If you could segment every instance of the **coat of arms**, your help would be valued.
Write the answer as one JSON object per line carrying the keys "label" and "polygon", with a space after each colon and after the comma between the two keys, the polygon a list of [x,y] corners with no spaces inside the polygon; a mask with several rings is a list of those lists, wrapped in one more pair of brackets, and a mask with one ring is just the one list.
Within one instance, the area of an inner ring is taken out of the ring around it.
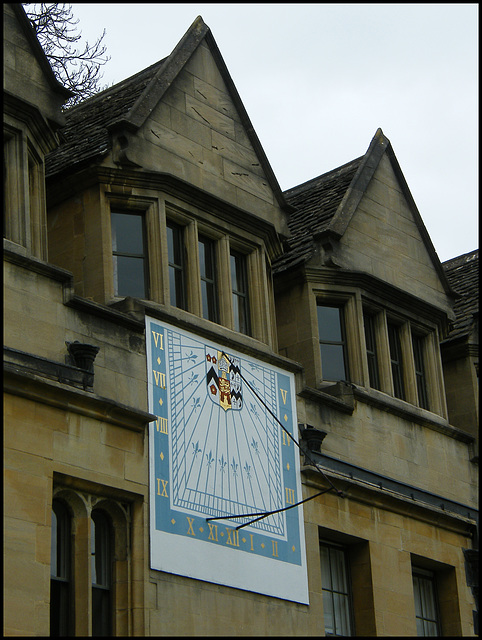
{"label": "coat of arms", "polygon": [[232,356],[218,350],[210,350],[206,349],[206,379],[207,391],[212,400],[226,411],[230,409],[239,410],[242,408],[242,398],[241,375],[240,363],[239,358]]}

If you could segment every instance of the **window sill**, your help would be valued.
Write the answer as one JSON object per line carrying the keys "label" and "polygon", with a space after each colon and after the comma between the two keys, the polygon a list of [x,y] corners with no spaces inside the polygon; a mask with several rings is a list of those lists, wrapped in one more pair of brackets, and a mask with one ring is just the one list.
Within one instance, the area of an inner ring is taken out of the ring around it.
{"label": "window sill", "polygon": [[374,389],[361,387],[353,384],[352,386],[355,399],[398,416],[406,420],[414,422],[444,434],[455,439],[471,444],[474,440],[473,436],[449,424],[448,420],[431,412],[394,397],[388,395],[380,391]]}

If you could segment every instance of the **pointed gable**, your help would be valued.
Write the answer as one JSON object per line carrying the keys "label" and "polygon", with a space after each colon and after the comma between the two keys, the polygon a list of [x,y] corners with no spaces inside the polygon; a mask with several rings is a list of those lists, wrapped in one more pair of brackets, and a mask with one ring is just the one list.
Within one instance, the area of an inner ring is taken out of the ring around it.
{"label": "pointed gable", "polygon": [[[26,104],[40,110],[43,116],[57,126],[64,122],[61,113],[61,106],[72,94],[69,90],[62,86],[56,78],[26,14],[21,4],[5,3],[4,8],[4,96],[8,101],[8,107],[12,100],[20,100]],[[18,110],[18,106],[13,105],[13,111]]]}
{"label": "pointed gable", "polygon": [[365,155],[339,168],[284,193],[288,202],[298,210],[290,216],[289,226],[292,234],[289,251],[274,265],[278,273],[302,262],[315,266],[324,266],[323,253],[317,250],[318,246],[329,243],[333,246],[333,263],[344,269],[363,272],[424,299],[447,306],[446,295],[454,295],[388,139],[379,128]]}
{"label": "pointed gable", "polygon": [[106,166],[131,168],[173,176],[241,208],[253,210],[264,220],[277,220],[277,226],[281,233],[287,233],[286,216],[279,211],[288,207],[208,26],[198,17],[169,56],[145,70],[73,108],[67,114],[67,125],[63,132],[66,141],[61,148],[49,157],[47,172],[51,176],[62,171],[80,167],[94,160]]}

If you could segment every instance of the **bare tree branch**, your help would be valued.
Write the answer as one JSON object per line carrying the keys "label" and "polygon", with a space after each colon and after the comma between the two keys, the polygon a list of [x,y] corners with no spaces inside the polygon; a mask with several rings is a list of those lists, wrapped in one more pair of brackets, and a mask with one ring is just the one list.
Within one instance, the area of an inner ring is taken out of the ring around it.
{"label": "bare tree branch", "polygon": [[27,15],[35,31],[39,41],[45,53],[58,80],[75,94],[64,106],[71,107],[107,87],[99,85],[102,77],[101,67],[109,61],[110,57],[106,55],[106,47],[102,42],[105,36],[105,28],[102,34],[93,45],[89,45],[88,41],[81,42],[82,35],[77,26],[80,21],[73,16],[71,4],[58,3],[23,3]]}

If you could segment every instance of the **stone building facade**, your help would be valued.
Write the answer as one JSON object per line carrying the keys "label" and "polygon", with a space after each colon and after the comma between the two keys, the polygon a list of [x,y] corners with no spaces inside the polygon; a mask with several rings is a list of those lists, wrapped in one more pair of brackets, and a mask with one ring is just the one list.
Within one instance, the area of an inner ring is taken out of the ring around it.
{"label": "stone building facade", "polygon": [[62,114],[61,106],[69,94],[56,82],[20,5],[6,5],[4,42],[5,221],[4,230],[4,634],[9,635],[474,635],[477,623],[477,505],[478,299],[473,281],[455,259],[441,266],[387,137],[378,129],[365,155],[283,194],[209,29],[198,17],[168,57]]}

